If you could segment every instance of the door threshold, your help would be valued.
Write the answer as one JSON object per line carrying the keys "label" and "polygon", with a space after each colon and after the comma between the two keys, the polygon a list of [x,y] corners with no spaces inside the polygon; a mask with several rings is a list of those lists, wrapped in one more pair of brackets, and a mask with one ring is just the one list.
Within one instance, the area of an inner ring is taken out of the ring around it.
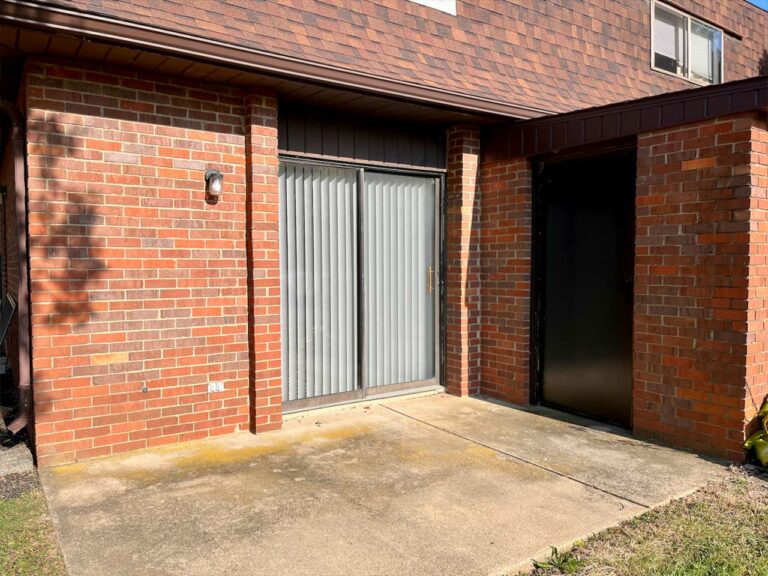
{"label": "door threshold", "polygon": [[574,417],[591,421],[597,424],[608,426],[626,431],[632,433],[632,423],[625,423],[585,412],[577,410],[551,402],[540,401],[530,406],[533,407],[539,407],[558,412]]}
{"label": "door threshold", "polygon": [[438,384],[416,388],[386,392],[378,394],[371,394],[364,398],[342,399],[335,402],[328,402],[313,406],[302,406],[292,407],[284,403],[283,416],[294,416],[304,414],[308,412],[314,412],[342,407],[352,405],[369,405],[378,403],[385,400],[397,397],[414,396],[426,396],[446,391],[444,387]]}

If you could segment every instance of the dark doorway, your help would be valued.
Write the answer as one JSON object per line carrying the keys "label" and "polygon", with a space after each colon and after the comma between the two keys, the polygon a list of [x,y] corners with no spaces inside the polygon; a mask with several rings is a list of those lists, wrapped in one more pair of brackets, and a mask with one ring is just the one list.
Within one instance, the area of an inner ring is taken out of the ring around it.
{"label": "dark doorway", "polygon": [[536,234],[536,288],[534,298],[536,325],[534,340],[534,369],[538,384],[538,399],[543,403],[629,427],[631,423],[632,348],[635,174],[636,151],[632,150],[584,158],[542,163],[538,183]]}

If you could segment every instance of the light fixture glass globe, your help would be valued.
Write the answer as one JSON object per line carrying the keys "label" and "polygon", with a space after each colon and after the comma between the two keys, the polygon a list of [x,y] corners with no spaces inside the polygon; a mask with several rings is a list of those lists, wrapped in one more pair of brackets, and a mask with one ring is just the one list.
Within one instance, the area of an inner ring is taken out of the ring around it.
{"label": "light fixture glass globe", "polygon": [[221,195],[223,183],[223,175],[218,169],[208,169],[205,173],[206,191],[209,196],[217,197]]}

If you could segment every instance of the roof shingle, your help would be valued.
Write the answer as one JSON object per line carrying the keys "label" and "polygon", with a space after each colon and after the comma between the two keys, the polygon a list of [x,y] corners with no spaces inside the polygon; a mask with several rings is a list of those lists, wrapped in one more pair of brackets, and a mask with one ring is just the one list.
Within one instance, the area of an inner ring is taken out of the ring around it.
{"label": "roof shingle", "polygon": [[[526,2],[495,0],[459,1],[457,17],[405,0],[347,0],[340,2],[317,0],[283,0],[279,2],[252,0],[197,0],[194,4],[162,0],[53,0],[52,4],[198,36],[202,34],[236,45],[352,70],[362,70],[379,76],[556,112],[571,110],[692,87],[691,83],[650,70],[650,3],[637,0],[553,0]],[[768,48],[768,14],[742,0],[674,0],[676,5],[742,35],[742,40],[725,34],[725,80],[731,80],[758,75],[758,62]]]}

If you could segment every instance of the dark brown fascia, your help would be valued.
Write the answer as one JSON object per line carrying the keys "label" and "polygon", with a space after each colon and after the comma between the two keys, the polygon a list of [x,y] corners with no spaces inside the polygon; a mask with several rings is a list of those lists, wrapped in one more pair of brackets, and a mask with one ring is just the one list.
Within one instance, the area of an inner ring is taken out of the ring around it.
{"label": "dark brown fascia", "polygon": [[54,32],[61,32],[83,36],[92,39],[166,53],[273,75],[359,91],[470,112],[523,119],[540,117],[553,112],[545,110],[406,82],[255,49],[247,48],[168,30],[78,11],[15,0],[0,0],[0,20]]}
{"label": "dark brown fascia", "polygon": [[696,88],[535,119],[494,126],[485,131],[484,159],[488,161],[555,153],[568,149],[601,143],[713,118],[768,108],[768,76],[760,76],[717,85]]}

